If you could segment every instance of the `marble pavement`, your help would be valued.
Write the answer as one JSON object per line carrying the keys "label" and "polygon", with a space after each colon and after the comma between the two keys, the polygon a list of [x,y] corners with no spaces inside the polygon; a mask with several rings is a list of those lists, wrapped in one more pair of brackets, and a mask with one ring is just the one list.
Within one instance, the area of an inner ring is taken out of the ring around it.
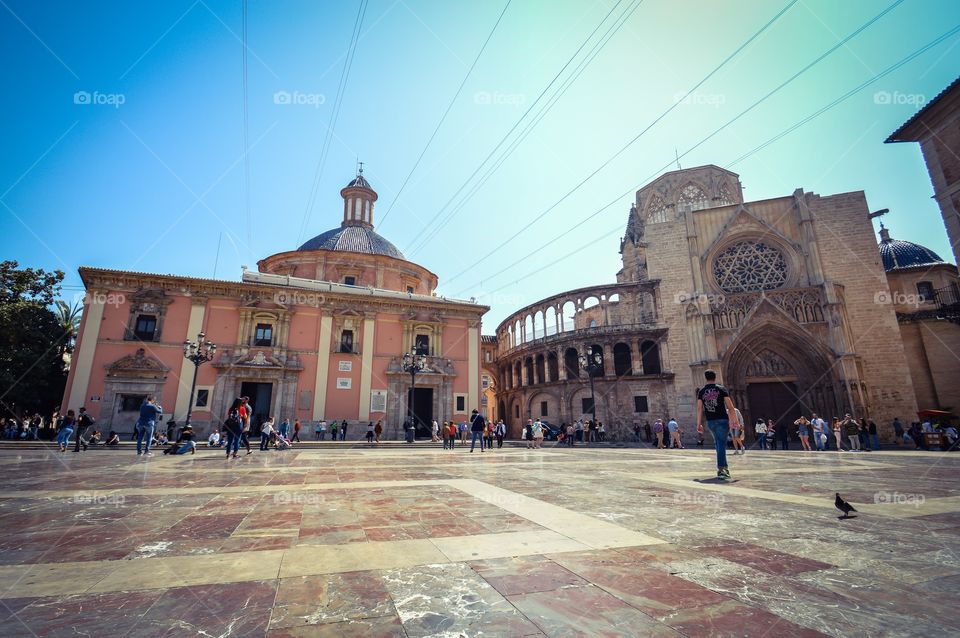
{"label": "marble pavement", "polygon": [[[960,592],[960,516],[959,455],[899,451],[864,453],[753,452],[730,459],[735,483],[714,484],[711,453],[704,450],[513,448],[471,454],[418,444],[416,448],[309,450],[260,453],[226,462],[219,451],[201,451],[193,456],[138,458],[128,449],[62,455],[41,449],[0,448],[0,636],[507,636],[960,636],[955,600]],[[838,520],[832,497],[838,491],[861,511],[857,519]]]}

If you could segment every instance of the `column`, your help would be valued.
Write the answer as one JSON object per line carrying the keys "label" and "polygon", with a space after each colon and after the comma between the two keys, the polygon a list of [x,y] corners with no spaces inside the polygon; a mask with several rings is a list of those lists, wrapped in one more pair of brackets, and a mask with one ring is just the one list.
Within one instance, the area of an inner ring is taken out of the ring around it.
{"label": "column", "polygon": [[612,344],[605,343],[601,345],[603,353],[604,377],[611,378],[615,378],[616,376],[614,361],[613,350]]}
{"label": "column", "polygon": [[480,338],[479,327],[473,326],[468,328],[467,334],[468,352],[468,400],[467,410],[468,412],[474,409],[479,409],[480,405],[479,397],[480,387]]}
{"label": "column", "polygon": [[370,408],[370,399],[372,383],[372,369],[374,345],[375,318],[364,318],[363,329],[363,335],[361,347],[361,368],[358,417],[361,421],[369,420]]}
{"label": "column", "polygon": [[69,399],[60,411],[65,414],[68,409],[76,410],[80,407],[85,405],[94,356],[104,312],[105,304],[101,303],[92,303],[88,301],[84,308],[81,332],[78,337],[79,346],[71,365],[71,373],[73,380],[70,388]]}
{"label": "column", "polygon": [[[181,363],[181,368],[176,389],[176,400],[174,412],[174,418],[184,420],[190,405],[190,390],[193,379],[195,365],[184,357]],[[202,329],[205,312],[206,298],[191,298],[191,308],[186,333],[184,340],[195,340]]]}
{"label": "column", "polygon": [[317,350],[317,365],[314,395],[313,420],[318,420],[324,416],[325,403],[327,391],[329,361],[331,354],[330,342],[332,330],[332,317],[328,315],[321,317]]}

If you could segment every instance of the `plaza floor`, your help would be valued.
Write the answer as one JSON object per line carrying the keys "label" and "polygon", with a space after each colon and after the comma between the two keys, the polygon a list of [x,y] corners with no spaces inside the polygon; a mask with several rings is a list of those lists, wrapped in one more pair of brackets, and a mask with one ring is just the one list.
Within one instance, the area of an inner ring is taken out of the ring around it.
{"label": "plaza floor", "polygon": [[[509,636],[960,636],[960,618],[954,613],[960,588],[960,486],[957,481],[960,455],[920,452],[833,453],[753,452],[730,458],[734,482],[715,484],[710,450],[511,448],[472,454],[421,444],[380,449],[308,450],[260,453],[228,462],[216,451],[138,459],[130,449],[62,454],[40,449],[0,449],[0,636]],[[859,510],[859,517],[840,521],[832,501],[838,491]]]}

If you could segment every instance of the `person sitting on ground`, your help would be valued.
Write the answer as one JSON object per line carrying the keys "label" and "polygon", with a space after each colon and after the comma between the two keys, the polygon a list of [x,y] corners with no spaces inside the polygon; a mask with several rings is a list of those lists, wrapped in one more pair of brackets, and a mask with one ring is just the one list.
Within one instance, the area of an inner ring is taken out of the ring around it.
{"label": "person sitting on ground", "polygon": [[173,453],[180,455],[189,452],[193,455],[195,453],[196,443],[192,426],[186,425],[181,431],[177,440],[176,449]]}
{"label": "person sitting on ground", "polygon": [[92,446],[94,445],[98,445],[102,444],[102,436],[99,430],[95,430],[90,436],[88,440],[88,444]]}
{"label": "person sitting on ground", "polygon": [[219,447],[221,444],[221,436],[219,430],[213,430],[208,438],[208,447]]}
{"label": "person sitting on ground", "polygon": [[108,434],[105,444],[107,446],[119,446],[120,440],[118,435],[115,431],[111,430]]}

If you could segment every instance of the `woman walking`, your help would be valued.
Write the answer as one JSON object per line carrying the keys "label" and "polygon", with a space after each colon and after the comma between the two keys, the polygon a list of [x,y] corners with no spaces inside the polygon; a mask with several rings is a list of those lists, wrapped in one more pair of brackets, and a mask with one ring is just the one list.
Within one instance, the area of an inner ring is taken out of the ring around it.
{"label": "woman walking", "polygon": [[374,428],[375,442],[378,446],[381,442],[381,438],[383,430],[382,420],[378,420]]}
{"label": "woman walking", "polygon": [[767,450],[767,443],[766,439],[767,429],[766,425],[763,420],[758,418],[755,424],[755,436],[761,450]]}
{"label": "woman walking", "polygon": [[532,445],[533,449],[539,449],[542,443],[544,437],[543,433],[543,429],[541,423],[539,419],[531,425],[530,428],[532,435]]}
{"label": "woman walking", "polygon": [[70,438],[73,433],[76,422],[74,410],[68,410],[66,415],[61,422],[60,430],[57,436],[57,442],[60,448],[59,452],[65,452],[68,446]]}
{"label": "woman walking", "polygon": [[810,423],[803,415],[793,423],[798,426],[798,433],[801,443],[803,451],[812,451],[809,442]]}
{"label": "woman walking", "polygon": [[858,436],[861,450],[869,452],[871,450],[871,446],[869,438],[869,427],[865,418],[860,418],[858,426]]}
{"label": "woman walking", "polygon": [[237,399],[229,411],[224,423],[227,435],[226,454],[226,458],[237,458],[242,430],[242,423],[239,409],[241,401]]}
{"label": "woman walking", "polygon": [[840,422],[838,417],[833,417],[830,427],[836,442],[836,448],[837,452],[842,452],[842,434]]}

